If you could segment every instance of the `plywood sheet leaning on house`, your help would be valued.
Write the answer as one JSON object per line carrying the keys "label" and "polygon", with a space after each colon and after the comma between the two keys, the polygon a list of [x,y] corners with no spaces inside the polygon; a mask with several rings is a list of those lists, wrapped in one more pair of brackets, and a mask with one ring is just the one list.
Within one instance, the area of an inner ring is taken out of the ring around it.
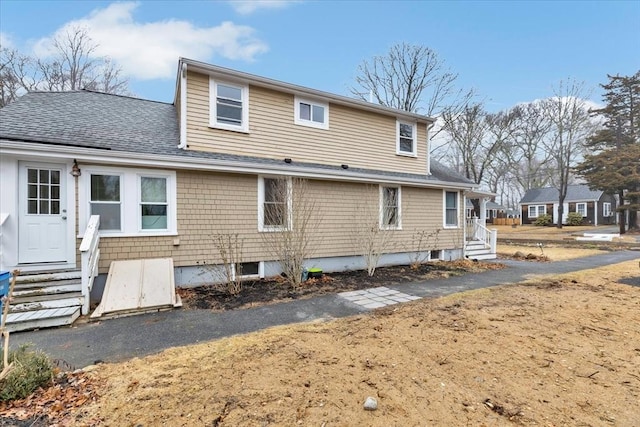
{"label": "plywood sheet leaning on house", "polygon": [[175,290],[173,260],[169,258],[160,258],[158,259],[150,259],[115,261],[111,263],[101,302],[95,311],[91,314],[91,318],[110,316],[129,315],[181,306],[181,301]]}

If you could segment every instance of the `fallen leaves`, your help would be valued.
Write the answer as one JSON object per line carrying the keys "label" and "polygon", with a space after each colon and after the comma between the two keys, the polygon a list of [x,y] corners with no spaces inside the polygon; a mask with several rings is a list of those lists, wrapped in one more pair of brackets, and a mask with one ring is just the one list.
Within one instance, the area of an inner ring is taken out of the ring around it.
{"label": "fallen leaves", "polygon": [[[4,418],[13,418],[19,420],[36,419],[42,419],[50,421],[45,425],[55,425],[59,426],[76,425],[75,415],[81,407],[97,399],[99,387],[103,385],[102,381],[97,379],[89,373],[82,370],[71,372],[62,372],[56,375],[51,386],[46,388],[40,388],[24,399],[7,402],[0,402],[0,415]],[[95,425],[97,420],[82,420],[88,425]]]}

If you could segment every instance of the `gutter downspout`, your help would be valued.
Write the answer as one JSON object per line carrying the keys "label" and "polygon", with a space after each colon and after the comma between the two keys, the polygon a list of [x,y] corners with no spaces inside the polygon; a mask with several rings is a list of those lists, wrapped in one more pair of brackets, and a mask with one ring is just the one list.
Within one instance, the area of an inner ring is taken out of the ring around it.
{"label": "gutter downspout", "polygon": [[180,124],[179,122],[180,130],[180,139],[179,143],[178,148],[185,149],[187,148],[187,103],[187,64],[183,62],[180,72]]}
{"label": "gutter downspout", "polygon": [[434,126],[434,122],[430,125],[426,125],[426,168],[427,176],[431,176],[430,163],[431,156],[430,153],[430,132],[429,132],[431,127]]}

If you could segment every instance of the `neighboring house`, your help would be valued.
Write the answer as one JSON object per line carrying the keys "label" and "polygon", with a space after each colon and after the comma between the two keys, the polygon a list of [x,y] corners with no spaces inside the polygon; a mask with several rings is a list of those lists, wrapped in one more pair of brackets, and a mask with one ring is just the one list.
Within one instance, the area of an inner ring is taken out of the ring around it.
{"label": "neighboring house", "polygon": [[[245,273],[262,277],[279,273],[277,262],[264,244],[264,235],[290,226],[292,201],[279,199],[271,190],[278,179],[306,178],[321,221],[312,235],[313,254],[307,265],[334,271],[363,268],[362,250],[351,236],[362,221],[358,216],[363,207],[374,210],[379,228],[390,230],[391,238],[380,264],[405,264],[416,250],[424,251],[427,258],[450,259],[464,257],[465,225],[464,217],[465,195],[477,185],[429,158],[428,130],[432,118],[186,59],[179,60],[175,102],[170,104],[87,91],[27,94],[0,111],[1,194],[0,211],[3,215],[0,268],[26,271],[79,269],[80,265],[79,245],[91,215],[100,215],[100,273],[106,274],[112,261],[143,258],[173,258],[177,286],[187,286],[211,280],[202,266],[222,263],[213,243],[215,235],[234,232],[244,241],[243,260]],[[411,236],[423,230],[440,232],[428,248],[416,246]],[[283,208],[281,221],[275,221],[264,213]]]}
{"label": "neighboring house", "polygon": [[[615,212],[616,208],[616,200],[614,196],[606,194],[599,190],[591,190],[585,185],[570,185],[567,189],[567,193],[564,203],[562,223],[566,223],[569,212],[576,212],[582,215],[584,224],[599,225],[616,224]],[[520,201],[522,224],[532,224],[541,215],[551,215],[553,224],[557,224],[559,219],[558,206],[559,193],[557,188],[540,188],[528,190]]]}

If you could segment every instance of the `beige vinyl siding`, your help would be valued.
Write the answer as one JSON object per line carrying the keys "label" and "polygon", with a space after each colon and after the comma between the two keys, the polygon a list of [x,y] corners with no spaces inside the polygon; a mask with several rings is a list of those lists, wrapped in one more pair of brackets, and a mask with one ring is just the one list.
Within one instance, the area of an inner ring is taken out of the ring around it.
{"label": "beige vinyl siding", "polygon": [[421,174],[426,174],[426,143],[427,135],[426,124],[417,124],[417,158],[396,155],[396,119],[397,118],[329,103],[329,129],[320,129],[294,124],[294,95],[288,94],[249,85],[249,134],[209,128],[209,76],[190,72],[188,76],[187,93],[187,138],[189,149],[282,159],[290,157],[293,161],[338,165],[346,164],[353,167]]}
{"label": "beige vinyl siding", "polygon": [[[244,241],[244,261],[268,261],[274,259],[265,248],[263,233],[258,232],[257,205],[258,177],[254,175],[177,171],[177,186],[178,236],[138,237],[104,237],[100,243],[101,252],[100,273],[107,273],[110,262],[116,260],[163,257],[172,257],[176,267],[219,263],[220,259],[213,243],[213,236],[222,233],[237,233]],[[363,203],[374,203],[373,209],[377,213],[379,200],[379,186],[375,185],[309,180],[309,195],[316,203],[315,209],[320,222],[312,238],[313,257],[353,256],[359,252],[354,244],[353,229]],[[418,249],[412,236],[418,231],[425,230],[442,229],[443,207],[442,190],[407,187],[402,187],[402,230],[390,231],[392,238],[389,252],[404,252]],[[462,244],[462,228],[455,230],[442,230],[436,241],[432,239],[433,246],[422,248],[426,250],[460,248]]]}

